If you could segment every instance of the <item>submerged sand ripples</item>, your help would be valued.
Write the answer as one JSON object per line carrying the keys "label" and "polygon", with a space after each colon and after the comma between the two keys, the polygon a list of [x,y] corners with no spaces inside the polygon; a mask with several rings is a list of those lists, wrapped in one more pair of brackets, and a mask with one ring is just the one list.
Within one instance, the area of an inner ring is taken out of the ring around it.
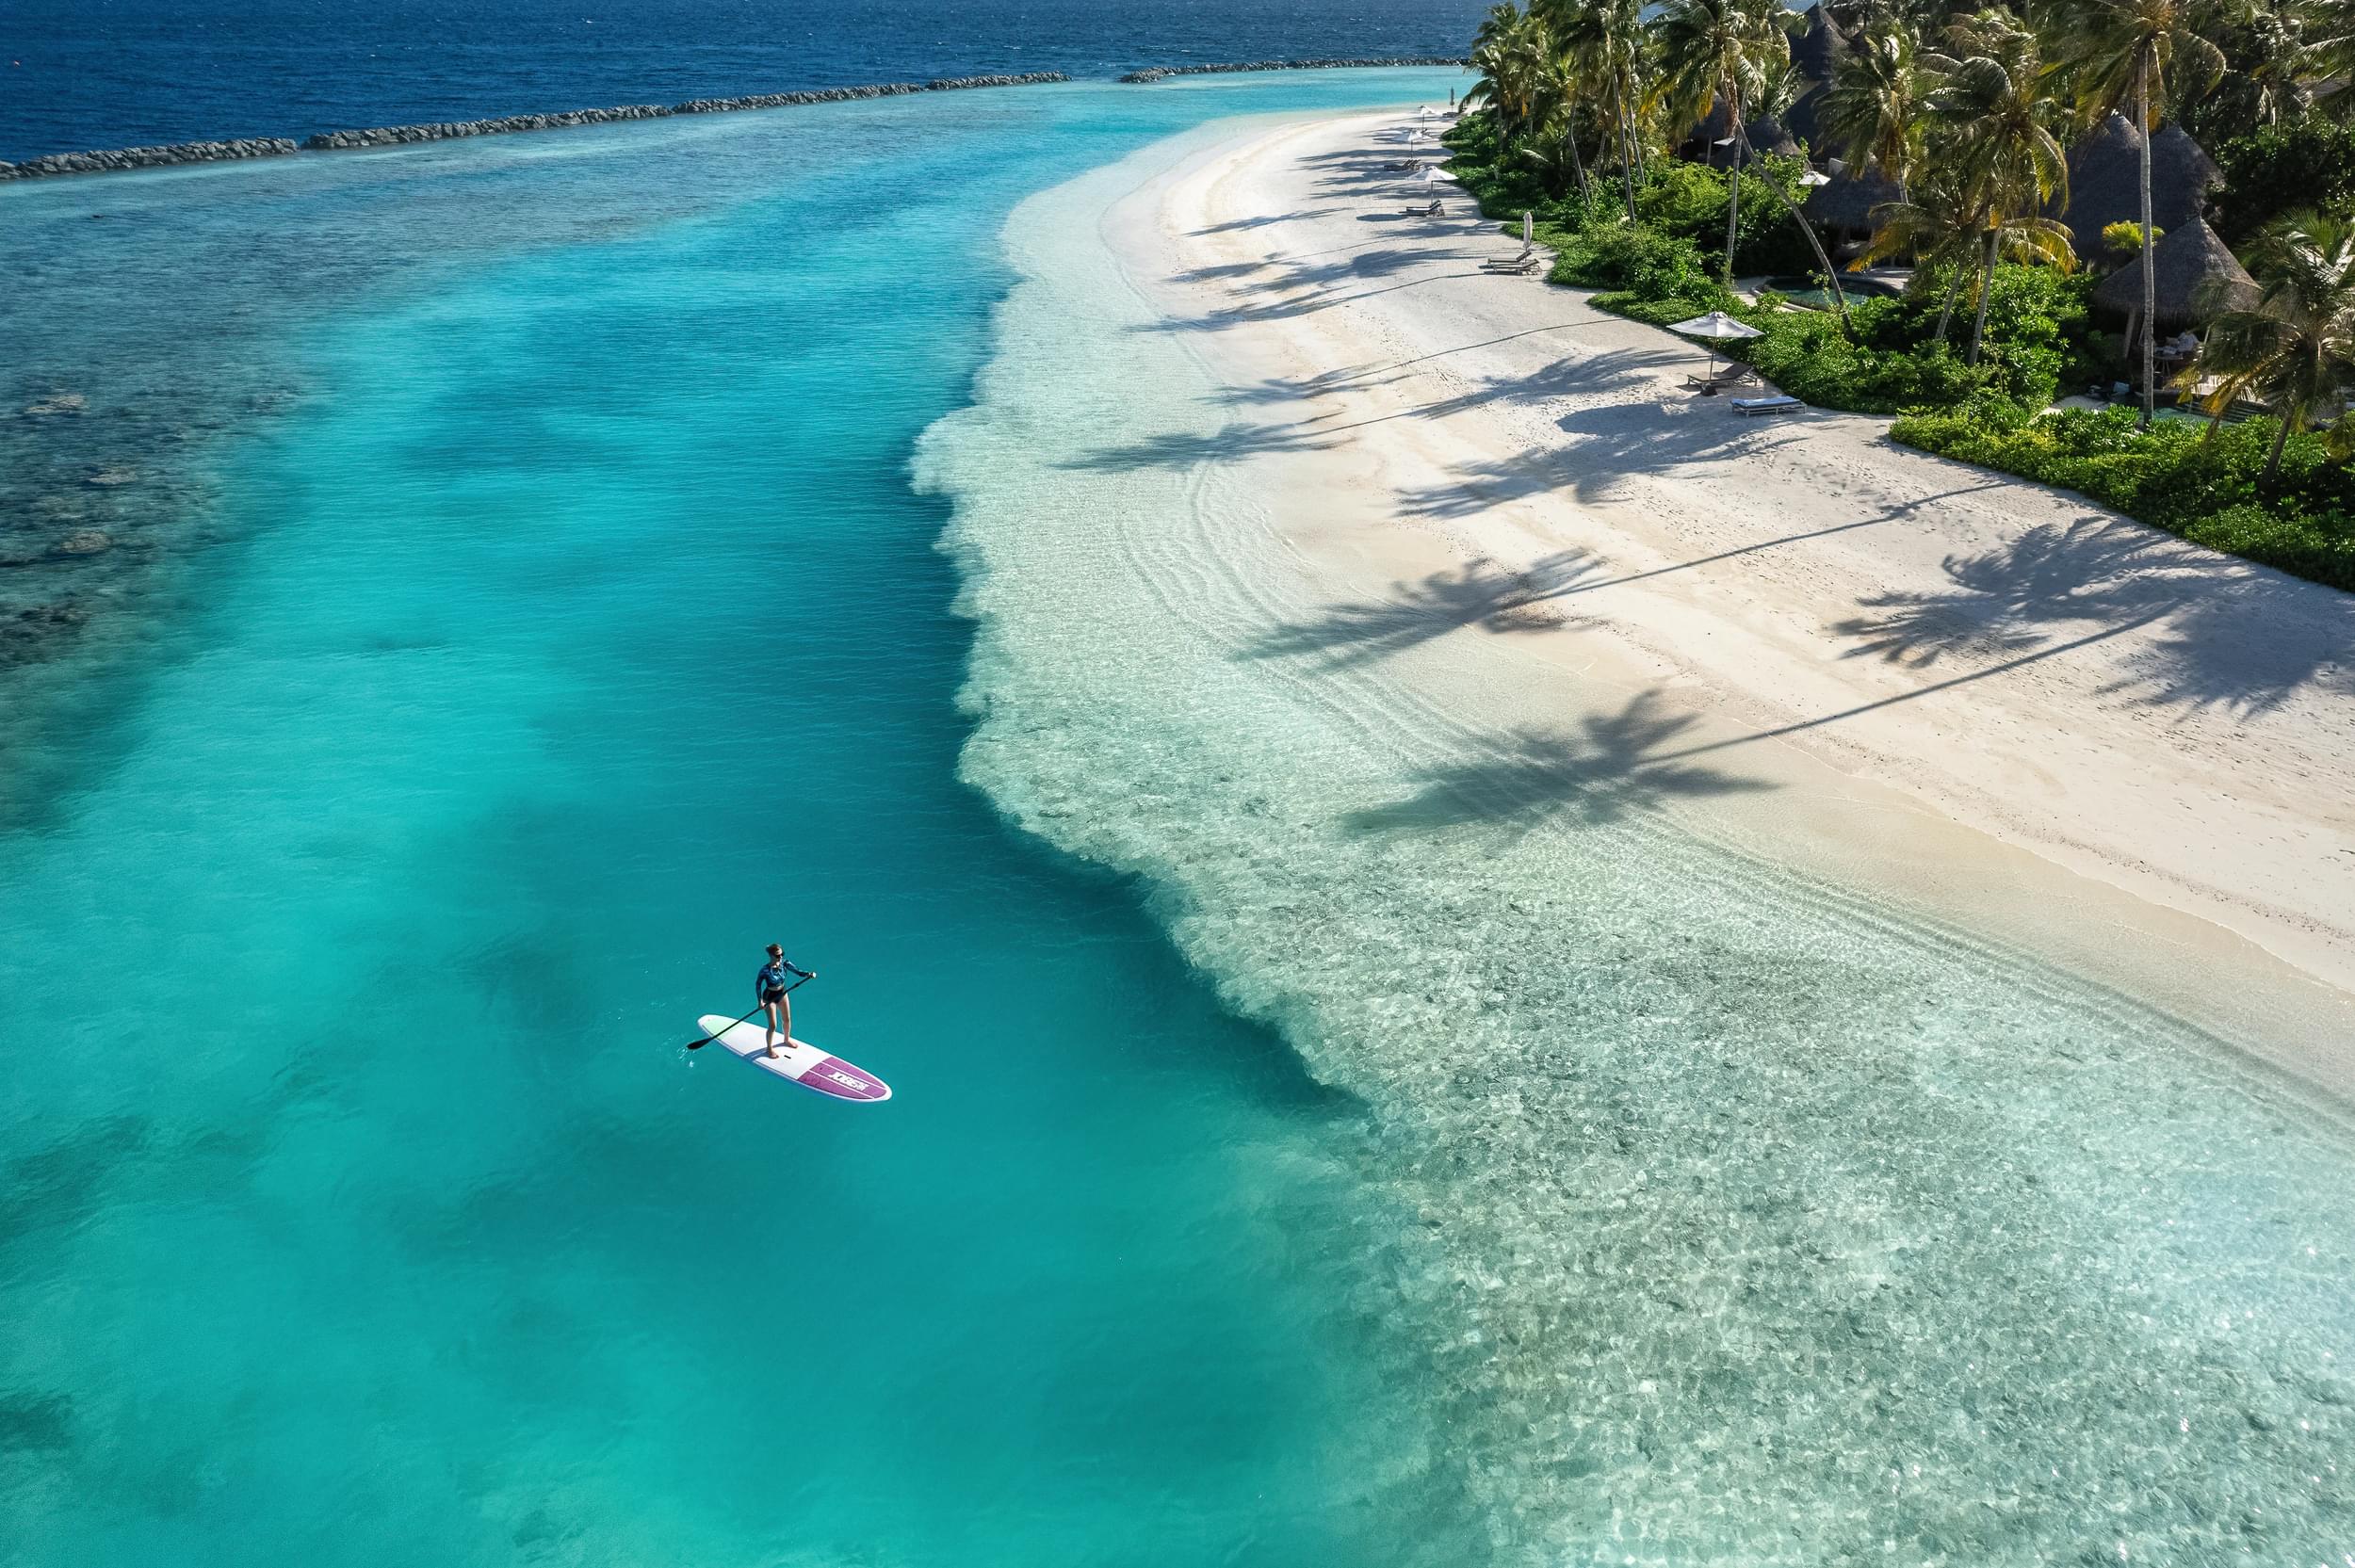
{"label": "submerged sand ripples", "polygon": [[[1065,849],[1145,876],[1180,944],[1245,1011],[1279,1022],[1317,1075],[1364,1100],[1377,1130],[1365,1176],[1421,1219],[1421,1235],[1382,1254],[1414,1350],[1397,1375],[1420,1380],[1488,1507],[1497,1562],[1766,1563],[2329,1560],[2354,1548],[2354,1238],[2342,1207],[2355,1167],[2342,1136],[2182,1026],[2117,995],[1697,839],[1655,808],[1686,797],[1765,788],[1729,760],[1680,758],[1680,721],[1641,696],[1603,720],[1538,733],[1486,724],[1476,692],[1528,674],[1472,617],[1433,638],[1324,649],[1282,639],[1327,612],[1317,585],[1270,531],[1249,456],[1220,449],[1203,366],[1171,337],[1137,331],[1144,308],[1094,240],[1103,205],[1135,178],[1113,171],[1038,199],[1011,230],[1024,272],[975,403],[928,438],[921,476],[957,503],[950,537],[978,628],[966,771],[1015,818]],[[1089,453],[1182,450],[1185,461],[1093,462]]]}

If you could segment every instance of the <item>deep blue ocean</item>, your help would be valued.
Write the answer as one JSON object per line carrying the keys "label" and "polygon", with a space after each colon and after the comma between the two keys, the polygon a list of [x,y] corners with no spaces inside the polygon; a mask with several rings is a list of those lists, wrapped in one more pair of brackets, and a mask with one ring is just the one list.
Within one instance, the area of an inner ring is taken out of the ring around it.
{"label": "deep blue ocean", "polygon": [[1109,76],[1144,65],[1319,57],[1417,57],[1461,54],[1484,8],[1477,0],[1194,0],[1174,5],[1096,5],[1078,0],[396,0],[362,6],[333,0],[9,0],[0,24],[0,160],[58,152],[228,137],[308,135],[316,131],[983,73],[1061,71],[1077,77]]}

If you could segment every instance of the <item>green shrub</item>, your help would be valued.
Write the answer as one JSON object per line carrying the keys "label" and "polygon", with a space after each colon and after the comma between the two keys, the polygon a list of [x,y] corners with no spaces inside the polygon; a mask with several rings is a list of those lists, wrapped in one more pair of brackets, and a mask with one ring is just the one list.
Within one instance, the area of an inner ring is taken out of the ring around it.
{"label": "green shrub", "polygon": [[[1693,298],[1654,298],[1625,291],[1597,294],[1590,302],[1598,308],[1654,326],[1665,327],[1724,308],[1731,301],[1713,285],[1708,293]],[[1720,344],[1713,346],[1721,356],[1729,346]]]}
{"label": "green shrub", "polygon": [[[1989,416],[2020,419],[2051,402],[2066,354],[2055,309],[2067,315],[2077,296],[2039,277],[2009,278],[2026,268],[2000,268],[1996,291],[1990,298],[1989,345],[1980,365],[1966,365],[1959,348],[1929,340],[1937,305],[1909,299],[1859,299],[1851,307],[1853,337],[1843,336],[1834,313],[1745,306],[1719,288],[1710,275],[1665,266],[1621,266],[1605,280],[1590,256],[1572,282],[1606,281],[1620,286],[1592,301],[1599,308],[1661,327],[1718,308],[1761,328],[1764,336],[1720,345],[1720,351],[1751,364],[1779,389],[1818,406],[1881,414],[1968,404]],[[1662,241],[1651,236],[1622,247],[1648,259]]]}
{"label": "green shrub", "polygon": [[2290,438],[2277,479],[2261,486],[2259,477],[2276,430],[2271,420],[2253,420],[2210,431],[2184,420],[2165,420],[2139,433],[2134,410],[2066,410],[2022,423],[1980,416],[1980,411],[1923,413],[1897,420],[1892,438],[1919,448],[2065,488],[2203,544],[2337,587],[2355,590],[2355,487],[2345,465],[2331,461],[2319,438],[2306,433]]}
{"label": "green shrub", "polygon": [[[1647,170],[1647,180],[1638,187],[1636,206],[1639,222],[1659,233],[1692,242],[1705,257],[1711,271],[1722,270],[1729,186],[1725,171],[1692,163],[1658,158]],[[1794,182],[1802,165],[1796,160],[1769,160],[1764,173],[1757,164],[1744,170],[1741,177],[1742,218],[1735,259],[1737,276],[1779,275],[1809,271],[1816,266],[1811,249],[1766,182],[1767,172],[1783,181],[1786,189],[1797,189]]]}
{"label": "green shrub", "polygon": [[1721,291],[1699,251],[1687,239],[1670,236],[1644,225],[1621,225],[1615,227],[1591,227],[1583,233],[1579,246],[1564,254],[1567,281],[1590,287],[1627,291],[1644,298],[1715,298]]}

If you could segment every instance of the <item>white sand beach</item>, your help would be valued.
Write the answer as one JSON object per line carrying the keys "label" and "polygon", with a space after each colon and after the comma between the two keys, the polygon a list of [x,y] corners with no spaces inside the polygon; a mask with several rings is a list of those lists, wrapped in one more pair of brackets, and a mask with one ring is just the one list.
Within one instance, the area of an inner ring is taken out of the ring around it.
{"label": "white sand beach", "polygon": [[[1517,245],[1456,197],[1446,218],[1407,216],[1394,115],[1293,121],[1228,138],[1120,202],[1102,228],[1120,267],[1232,395],[1222,428],[1193,455],[1248,495],[1330,603],[1272,634],[1308,663],[1373,664],[1452,716],[1532,739],[1531,769],[1559,768],[1565,790],[1614,788],[1604,774],[1657,781],[1648,802],[1705,837],[2040,956],[2177,1013],[2344,1095],[2355,1091],[2355,598],[2183,543],[2071,495],[1894,446],[1882,420],[1817,411],[1750,420],[1681,386],[1701,348],[1589,308],[1584,293],[1480,269]],[[1761,787],[1681,791],[1673,774],[1705,763]]]}
{"label": "white sand beach", "polygon": [[945,536],[975,628],[963,773],[1027,831],[1139,881],[1176,944],[1365,1137],[1351,1168],[1385,1214],[1366,1233],[1381,1317],[1419,1349],[1395,1370],[1445,1427],[1444,1463],[1498,1525],[1493,1560],[1787,1562],[1882,1561],[1890,1542],[1937,1541],[1959,1561],[2186,1560],[2228,1548],[2217,1475],[2296,1541],[2336,1542],[2339,1519],[2302,1436],[2343,1394],[2338,1232],[2350,1062],[2348,610],[2342,597],[2200,553],[2062,496],[1887,446],[1876,421],[1816,413],[1756,424],[1678,390],[1697,351],[1535,282],[1479,271],[1510,240],[1471,218],[1406,218],[1382,118],[1233,121],[1146,150],[1024,202],[1004,233],[1016,274],[971,403],[926,434],[917,477],[954,507]]}

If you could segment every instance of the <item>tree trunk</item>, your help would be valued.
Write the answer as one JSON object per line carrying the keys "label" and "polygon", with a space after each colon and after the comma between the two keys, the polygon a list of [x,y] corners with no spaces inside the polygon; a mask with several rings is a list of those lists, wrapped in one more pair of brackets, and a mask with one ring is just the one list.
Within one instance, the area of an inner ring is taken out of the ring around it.
{"label": "tree trunk", "polygon": [[2262,482],[2270,483],[2275,477],[2290,428],[2290,419],[2285,408],[2278,416],[2276,436],[2270,447],[2266,463],[2261,477]]}
{"label": "tree trunk", "polygon": [[[1824,271],[1835,302],[1843,337],[1853,337],[1853,331],[1846,300],[1835,269],[1818,236],[1799,208],[1769,175],[1764,182],[1800,228]],[[1734,176],[1737,180],[1740,169],[1754,154],[1747,141],[1746,131],[1737,127]]]}
{"label": "tree trunk", "polygon": [[2136,72],[2137,127],[2140,131],[2139,185],[2141,234],[2142,325],[2142,410],[2139,428],[2149,428],[2155,415],[2155,267],[2153,259],[2152,181],[2148,89],[2149,62],[2147,52]]}
{"label": "tree trunk", "polygon": [[1615,119],[1620,142],[1623,190],[1628,219],[1632,225],[1636,221],[1634,192],[1634,163],[1633,143],[1626,113],[1626,98],[1624,77],[1615,73],[1614,81]]}
{"label": "tree trunk", "polygon": [[1738,234],[1740,155],[1742,143],[1738,93],[1730,90],[1726,97],[1730,121],[1734,132],[1735,157],[1729,166],[1729,212],[1724,275],[1725,285],[1730,292],[1733,284],[1734,256]]}
{"label": "tree trunk", "polygon": [[1944,299],[1936,333],[1938,341],[1944,345],[1947,341],[1952,313],[1965,276],[1963,269],[1958,264],[1954,269]]}
{"label": "tree trunk", "polygon": [[1581,193],[1583,205],[1592,200],[1586,173],[1578,145],[1575,120],[1575,106],[1564,109],[1565,137]]}
{"label": "tree trunk", "polygon": [[1966,363],[1974,365],[1979,362],[1985,325],[1991,291],[1992,274],[1996,264],[2000,229],[1990,228],[1987,237],[1981,271],[1981,283],[1974,323]]}
{"label": "tree trunk", "polygon": [[[1647,169],[1637,116],[1638,110],[1632,105],[1628,110],[1628,134],[1633,155],[1634,177],[1639,184],[1646,178]],[[1635,102],[1634,59],[1632,55],[1627,65],[1627,95],[1631,105]]]}

